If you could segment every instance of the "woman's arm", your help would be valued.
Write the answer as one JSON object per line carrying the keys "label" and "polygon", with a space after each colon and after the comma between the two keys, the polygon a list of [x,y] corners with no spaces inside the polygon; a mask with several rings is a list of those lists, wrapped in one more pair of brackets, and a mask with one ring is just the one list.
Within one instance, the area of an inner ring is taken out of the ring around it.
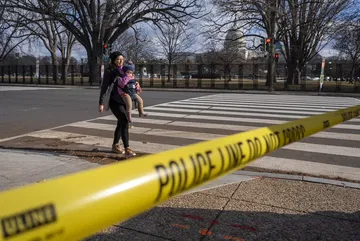
{"label": "woman's arm", "polygon": [[110,80],[111,74],[111,72],[109,71],[105,71],[103,81],[101,87],[101,89],[99,99],[99,105],[103,105],[104,100],[107,88],[108,88]]}

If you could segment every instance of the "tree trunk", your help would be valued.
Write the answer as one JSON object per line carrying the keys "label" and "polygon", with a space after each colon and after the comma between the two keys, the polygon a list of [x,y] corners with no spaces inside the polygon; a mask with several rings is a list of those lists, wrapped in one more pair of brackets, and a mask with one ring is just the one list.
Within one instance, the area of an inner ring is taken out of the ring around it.
{"label": "tree trunk", "polygon": [[52,75],[54,83],[57,83],[58,77],[58,60],[56,54],[51,53],[52,65]]}
{"label": "tree trunk", "polygon": [[274,54],[270,54],[274,51],[270,51],[268,58],[267,76],[266,85],[268,86],[268,90],[271,91],[275,90],[274,89],[273,84],[275,81],[275,63]]}
{"label": "tree trunk", "polygon": [[350,72],[350,83],[352,83],[352,80],[355,80],[354,76],[355,72],[355,68],[356,64],[353,60],[352,66]]}
{"label": "tree trunk", "polygon": [[299,68],[300,67],[296,67],[294,77],[294,83],[295,85],[299,85],[301,81],[301,72]]}
{"label": "tree trunk", "polygon": [[167,78],[167,82],[171,82],[171,76],[170,78],[171,73],[170,75],[171,71],[171,64],[169,61],[168,65],[168,69],[167,67],[168,71]]}
{"label": "tree trunk", "polygon": [[288,61],[287,66],[287,85],[291,85],[294,84],[295,71],[296,67],[292,62]]}
{"label": "tree trunk", "polygon": [[65,76],[69,75],[68,74],[69,64],[70,66],[71,55],[72,51],[71,50],[67,52],[65,64]]}
{"label": "tree trunk", "polygon": [[275,36],[276,18],[277,0],[272,0],[270,3],[270,17],[269,24],[270,22],[269,34],[268,34],[270,39],[271,39],[270,49],[268,59],[268,65],[267,82],[269,92],[274,91],[273,83],[275,82],[275,70],[276,70],[274,54],[275,56],[275,45],[274,47],[275,41]]}
{"label": "tree trunk", "polygon": [[102,46],[100,45],[94,45],[94,46],[93,50],[87,51],[88,58],[89,76],[89,84],[92,85],[96,84],[100,84],[100,67],[102,63]]}

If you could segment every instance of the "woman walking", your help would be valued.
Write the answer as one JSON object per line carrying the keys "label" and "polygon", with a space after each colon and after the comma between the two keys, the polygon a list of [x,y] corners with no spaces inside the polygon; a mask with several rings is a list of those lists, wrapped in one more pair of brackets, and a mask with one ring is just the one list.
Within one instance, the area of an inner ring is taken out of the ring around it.
{"label": "woman walking", "polygon": [[[102,83],[99,100],[99,109],[100,113],[106,110],[110,109],[114,115],[117,119],[117,125],[114,134],[113,144],[112,147],[112,151],[116,153],[125,153],[125,158],[137,155],[129,148],[129,121],[126,114],[126,106],[118,90],[119,86],[122,89],[133,76],[126,75],[122,70],[124,63],[124,56],[119,52],[113,52],[110,56],[111,63],[104,73],[103,83]],[[124,150],[121,147],[119,143],[120,138],[122,139]]]}

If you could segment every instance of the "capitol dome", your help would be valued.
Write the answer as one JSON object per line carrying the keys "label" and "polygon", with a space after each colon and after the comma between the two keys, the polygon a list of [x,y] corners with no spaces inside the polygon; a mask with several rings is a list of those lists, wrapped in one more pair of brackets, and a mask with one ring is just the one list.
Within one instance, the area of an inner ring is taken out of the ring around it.
{"label": "capitol dome", "polygon": [[246,46],[244,35],[244,34],[238,27],[237,29],[235,25],[234,27],[230,28],[227,33],[225,38],[224,47],[226,49],[234,49],[234,48],[238,49],[245,48]]}

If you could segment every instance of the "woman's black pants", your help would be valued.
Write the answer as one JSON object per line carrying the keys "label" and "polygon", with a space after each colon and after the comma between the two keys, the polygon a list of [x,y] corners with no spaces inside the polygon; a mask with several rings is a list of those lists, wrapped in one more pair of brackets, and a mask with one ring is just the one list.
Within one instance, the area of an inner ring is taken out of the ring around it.
{"label": "woman's black pants", "polygon": [[119,143],[121,137],[124,147],[125,148],[129,147],[129,125],[128,120],[126,116],[126,112],[124,106],[120,104],[115,101],[110,101],[109,106],[112,112],[115,116],[117,119],[117,124],[114,135],[113,145]]}

